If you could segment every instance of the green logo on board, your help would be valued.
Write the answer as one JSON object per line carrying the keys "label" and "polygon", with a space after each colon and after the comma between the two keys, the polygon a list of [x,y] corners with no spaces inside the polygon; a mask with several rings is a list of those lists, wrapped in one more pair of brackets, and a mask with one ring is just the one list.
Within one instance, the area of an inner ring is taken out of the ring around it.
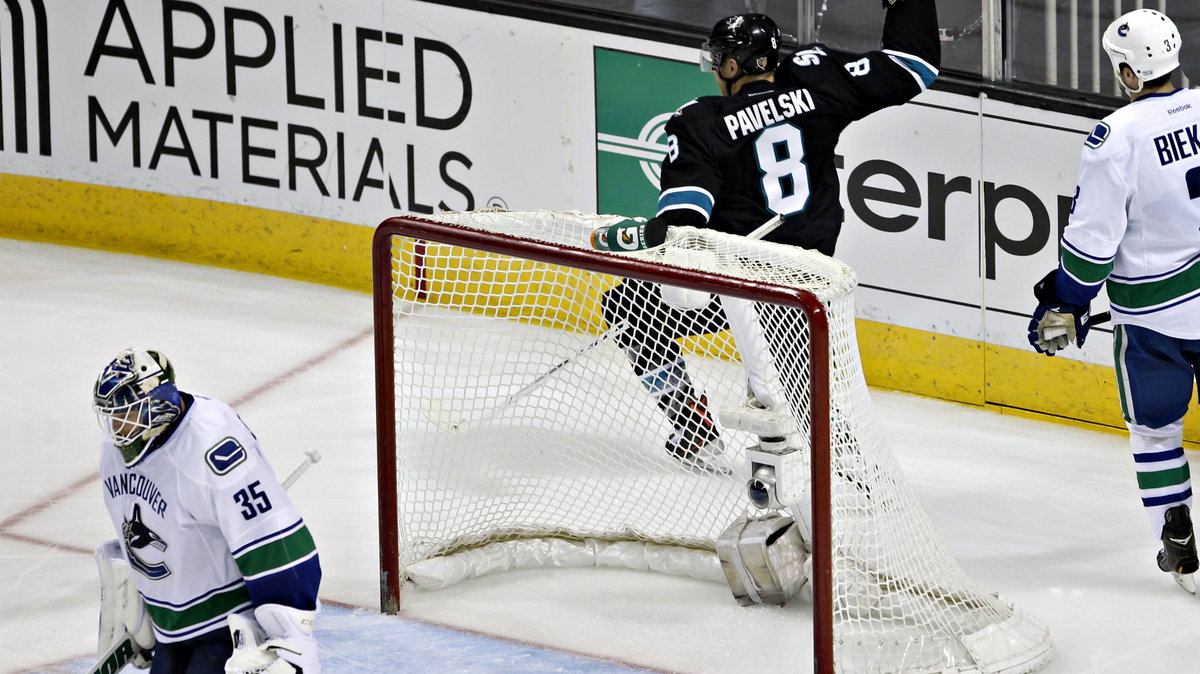
{"label": "green logo on board", "polygon": [[596,47],[594,51],[595,75],[597,212],[652,218],[656,210],[662,159],[666,152],[665,125],[677,108],[695,98],[718,93],[711,74],[701,71],[696,63],[688,63]]}

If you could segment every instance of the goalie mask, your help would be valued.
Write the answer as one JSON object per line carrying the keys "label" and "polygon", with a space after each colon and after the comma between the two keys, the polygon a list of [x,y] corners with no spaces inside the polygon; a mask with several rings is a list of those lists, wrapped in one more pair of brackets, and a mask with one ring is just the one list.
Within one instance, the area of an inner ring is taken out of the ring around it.
{"label": "goalie mask", "polygon": [[760,14],[745,14],[727,17],[715,24],[708,39],[701,45],[701,66],[703,70],[717,72],[725,58],[734,58],[744,75],[752,75],[772,71],[777,67],[779,62],[780,30],[770,17]]}
{"label": "goalie mask", "polygon": [[151,442],[179,417],[182,411],[182,399],[174,383],[175,377],[172,365],[164,355],[155,351],[126,349],[107,365],[97,379],[93,391],[93,405],[99,422],[106,435],[120,451],[126,466],[132,466],[145,454]]}
{"label": "goalie mask", "polygon": [[1137,88],[1129,93],[1139,93],[1146,82],[1171,73],[1179,67],[1179,52],[1182,43],[1179,31],[1171,19],[1158,11],[1147,9],[1138,9],[1120,16],[1103,32],[1102,45],[1111,61],[1119,83],[1122,64],[1128,65],[1140,81]]}

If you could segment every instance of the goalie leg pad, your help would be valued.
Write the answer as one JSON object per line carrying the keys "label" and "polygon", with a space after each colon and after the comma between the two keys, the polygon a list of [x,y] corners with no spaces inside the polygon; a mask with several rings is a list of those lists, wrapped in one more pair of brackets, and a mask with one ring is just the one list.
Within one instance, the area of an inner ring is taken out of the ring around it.
{"label": "goalie leg pad", "polygon": [[794,520],[775,513],[766,517],[739,520],[724,531],[717,542],[717,551],[721,566],[735,599],[743,606],[759,604],[783,605],[803,588],[808,579],[805,570],[805,562],[808,556]]}
{"label": "goalie leg pad", "polygon": [[98,636],[98,653],[105,653],[128,635],[132,638],[135,652],[131,662],[135,667],[144,668],[149,667],[152,652],[156,644],[151,620],[146,612],[144,603],[134,584],[129,565],[118,540],[112,539],[101,544],[94,552],[94,558],[100,578],[101,590],[101,603]]}

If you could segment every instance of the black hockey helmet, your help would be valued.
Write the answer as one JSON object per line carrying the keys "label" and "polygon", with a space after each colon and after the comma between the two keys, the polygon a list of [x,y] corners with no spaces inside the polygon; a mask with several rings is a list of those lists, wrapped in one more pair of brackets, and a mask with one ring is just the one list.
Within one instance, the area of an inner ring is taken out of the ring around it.
{"label": "black hockey helmet", "polygon": [[707,70],[717,71],[726,57],[732,57],[739,65],[744,74],[753,75],[775,70],[779,62],[780,30],[771,18],[762,14],[742,14],[728,17],[716,22],[707,40],[701,45],[702,53],[701,65]]}

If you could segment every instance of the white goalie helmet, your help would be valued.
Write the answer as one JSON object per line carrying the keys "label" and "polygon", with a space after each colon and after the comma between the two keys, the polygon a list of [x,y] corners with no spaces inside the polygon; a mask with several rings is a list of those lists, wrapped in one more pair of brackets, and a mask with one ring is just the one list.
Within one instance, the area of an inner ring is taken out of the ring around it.
{"label": "white goalie helmet", "polygon": [[1119,82],[1121,65],[1127,64],[1140,80],[1138,88],[1133,93],[1140,91],[1144,83],[1171,73],[1180,66],[1179,53],[1182,43],[1179,30],[1171,19],[1160,12],[1150,9],[1139,9],[1124,14],[1110,24],[1103,35],[1102,44],[1110,59]]}

